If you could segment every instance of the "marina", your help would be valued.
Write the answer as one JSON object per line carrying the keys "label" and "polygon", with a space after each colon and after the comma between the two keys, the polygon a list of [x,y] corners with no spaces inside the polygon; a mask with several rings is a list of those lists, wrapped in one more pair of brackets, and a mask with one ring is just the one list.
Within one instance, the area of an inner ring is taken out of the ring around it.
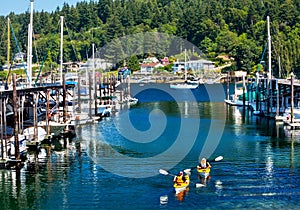
{"label": "marina", "polygon": [[[7,40],[1,47],[1,68],[3,72],[0,90],[0,193],[1,209],[242,209],[300,209],[300,81],[295,70],[298,57],[289,54],[298,51],[291,46],[298,42],[297,27],[288,18],[280,23],[281,16],[273,14],[277,33],[288,32],[289,36],[279,35],[272,45],[283,45],[275,51],[279,61],[272,61],[269,10],[282,12],[281,8],[261,10],[264,15],[256,15],[252,10],[258,6],[250,2],[243,9],[231,2],[216,4],[220,14],[213,15],[211,2],[186,1],[162,2],[151,4],[133,1],[83,2],[71,7],[66,3],[51,14],[46,12],[34,12],[33,6],[34,0],[30,0],[30,10],[21,16],[10,13],[7,17]],[[279,67],[276,73],[271,69],[280,63],[280,56],[284,55],[284,75]],[[256,65],[261,49],[267,37],[260,63]],[[268,66],[262,61],[268,47]],[[37,45],[45,55],[43,59],[38,54]],[[72,28],[65,23],[68,18],[72,21]],[[296,40],[292,44],[279,38]],[[223,6],[225,11],[234,11],[230,15],[223,13]],[[16,46],[10,46],[13,39]],[[201,6],[202,10],[193,9]],[[23,40],[27,33],[28,40]],[[195,42],[199,49],[190,42]],[[20,46],[28,48],[20,50]]]}
{"label": "marina", "polygon": [[[299,137],[298,130],[286,130],[284,124],[277,124],[274,119],[253,115],[251,111],[240,107],[225,105],[223,95],[212,99],[207,94],[218,89],[226,92],[226,85],[202,85],[190,94],[190,90],[181,90],[183,94],[178,95],[175,102],[171,95],[180,91],[171,89],[168,84],[147,85],[142,87],[137,84],[131,84],[131,95],[139,99],[139,104],[129,109],[119,110],[110,117],[96,123],[77,126],[76,132],[77,136],[65,149],[59,151],[53,151],[47,156],[38,156],[36,166],[31,168],[27,162],[22,169],[0,170],[0,174],[3,186],[0,193],[5,209],[17,209],[21,208],[36,209],[58,208],[63,209],[79,208],[92,209],[98,208],[109,209],[131,208],[136,209],[149,209],[200,208],[203,204],[198,200],[203,197],[207,199],[206,208],[247,208],[258,209],[271,207],[277,209],[282,208],[297,209],[299,205],[299,153]],[[190,178],[191,182],[188,189],[176,195],[173,190],[173,178],[159,173],[159,168],[164,168],[175,175],[181,170],[193,167],[198,164],[197,160],[203,155],[203,146],[206,141],[213,142],[218,138],[218,134],[221,130],[219,142],[211,157],[222,155],[224,159],[218,162],[211,162],[210,178],[203,181],[196,176],[197,172],[193,168]],[[136,137],[128,135],[139,130],[157,129],[149,126],[149,122],[162,122],[163,115],[166,119],[165,127],[160,136],[151,136],[155,141],[146,140],[147,133],[141,133]],[[174,132],[180,130],[181,124],[188,128],[201,129],[197,135]],[[185,149],[182,145],[186,145],[188,152],[183,155],[179,162],[177,158]],[[154,108],[159,108],[163,114],[159,112],[150,114]],[[127,112],[133,127],[129,126]],[[201,187],[195,187],[195,183],[201,184]],[[184,143],[176,146],[177,141]],[[168,169],[170,163],[175,165]],[[172,153],[165,152],[173,149]],[[220,129],[224,124],[224,129]]]}

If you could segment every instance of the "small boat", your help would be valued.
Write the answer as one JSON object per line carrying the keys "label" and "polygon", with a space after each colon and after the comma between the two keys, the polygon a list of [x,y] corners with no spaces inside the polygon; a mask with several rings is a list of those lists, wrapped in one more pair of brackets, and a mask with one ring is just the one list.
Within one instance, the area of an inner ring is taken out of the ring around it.
{"label": "small boat", "polygon": [[178,84],[170,84],[170,88],[175,89],[196,89],[198,88],[198,84],[192,84],[184,83],[180,83]]}
{"label": "small boat", "polygon": [[187,174],[183,177],[185,178],[185,182],[181,183],[174,183],[173,188],[174,186],[175,193],[177,194],[185,190],[186,190],[190,183],[190,179],[189,174]]}
{"label": "small boat", "polygon": [[206,168],[197,168],[197,171],[200,176],[200,177],[205,178],[207,178],[209,176],[210,172],[210,167]]}

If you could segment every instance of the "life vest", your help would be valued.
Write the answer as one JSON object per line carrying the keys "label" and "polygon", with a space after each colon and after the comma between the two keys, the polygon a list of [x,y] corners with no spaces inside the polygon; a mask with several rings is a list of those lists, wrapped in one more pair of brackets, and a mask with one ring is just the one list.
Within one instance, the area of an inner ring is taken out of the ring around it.
{"label": "life vest", "polygon": [[181,174],[180,176],[176,176],[174,181],[177,183],[184,183],[183,178],[183,177]]}
{"label": "life vest", "polygon": [[206,163],[208,162],[204,163],[206,164],[202,164],[202,163],[197,166],[197,169],[205,169],[209,167],[210,166]]}

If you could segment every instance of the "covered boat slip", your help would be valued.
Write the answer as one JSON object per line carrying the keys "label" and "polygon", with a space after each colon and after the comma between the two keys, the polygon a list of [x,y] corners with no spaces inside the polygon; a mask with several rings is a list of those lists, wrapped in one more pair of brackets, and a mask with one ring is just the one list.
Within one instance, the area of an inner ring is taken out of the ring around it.
{"label": "covered boat slip", "polygon": [[[36,142],[38,143],[44,139],[39,138],[43,133],[43,137],[50,134],[50,132],[41,133],[40,131],[41,127],[38,127],[38,123],[44,120],[48,121],[49,109],[50,91],[55,90],[58,94],[55,96],[59,98],[65,103],[66,94],[72,94],[66,91],[72,91],[75,85],[57,85],[53,84],[46,86],[32,87],[21,89],[16,89],[16,83],[14,83],[13,89],[0,91],[0,110],[3,114],[0,120],[1,128],[1,152],[0,156],[4,159],[10,160],[9,151],[9,149],[13,149],[10,153],[13,153],[13,159],[18,160],[20,159],[20,155],[24,150],[20,142],[24,138],[18,138],[24,135],[27,128],[33,131],[32,138],[26,138],[26,146],[30,145],[30,142]],[[12,138],[17,137],[14,141],[13,148],[10,147],[11,143],[6,133],[9,128],[12,128]],[[66,114],[64,110],[63,117],[66,121]],[[10,106],[11,108],[8,113],[5,110]],[[45,110],[41,113],[37,111]],[[17,160],[16,163],[20,163]]]}
{"label": "covered boat slip", "polygon": [[[252,110],[254,115],[258,115],[275,118],[278,121],[282,121],[289,124],[298,123],[298,118],[297,114],[300,104],[300,81],[294,78],[293,73],[289,79],[277,79],[273,78],[269,80],[266,78],[257,78],[256,80],[250,79],[248,80],[244,78],[242,85],[239,89],[236,88],[237,84],[234,84],[235,87],[232,91],[232,84],[227,83],[227,99],[223,100],[229,105],[234,106],[242,106],[247,107]],[[287,114],[293,115],[293,119],[290,117],[290,122],[285,122]]]}

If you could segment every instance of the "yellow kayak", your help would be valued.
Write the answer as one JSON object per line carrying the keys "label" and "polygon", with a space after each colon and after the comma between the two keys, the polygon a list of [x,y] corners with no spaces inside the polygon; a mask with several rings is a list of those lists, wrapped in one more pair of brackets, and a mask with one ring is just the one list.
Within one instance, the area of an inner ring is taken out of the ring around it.
{"label": "yellow kayak", "polygon": [[209,175],[210,171],[210,167],[204,169],[202,168],[197,168],[197,170],[200,176],[204,178],[207,178]]}
{"label": "yellow kayak", "polygon": [[173,186],[177,195],[179,193],[186,189],[189,185],[190,184],[190,180],[189,175],[185,175],[185,182],[181,183],[174,183],[174,184]]}

